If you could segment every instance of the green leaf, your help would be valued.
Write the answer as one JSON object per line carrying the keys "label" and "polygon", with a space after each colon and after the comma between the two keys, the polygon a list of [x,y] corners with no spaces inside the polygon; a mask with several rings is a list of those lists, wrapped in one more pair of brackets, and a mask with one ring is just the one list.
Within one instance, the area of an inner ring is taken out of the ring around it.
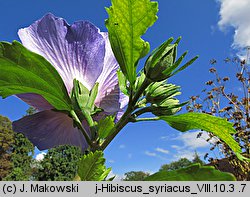
{"label": "green leaf", "polygon": [[138,75],[135,82],[135,91],[138,91],[145,80],[146,77],[143,71],[140,71],[139,73],[139,77]]}
{"label": "green leaf", "polygon": [[94,109],[94,104],[96,97],[98,93],[98,91],[99,83],[95,83],[95,84],[90,93],[89,99],[87,104],[87,108],[91,109],[92,112]]}
{"label": "green leaf", "polygon": [[225,119],[217,117],[202,113],[187,113],[185,114],[178,115],[172,116],[162,116],[159,118],[165,121],[172,127],[180,131],[184,132],[189,130],[198,129],[205,130],[205,131],[213,133],[214,135],[218,137],[222,140],[236,153],[241,153],[241,149],[239,145],[234,139],[231,134],[237,133],[233,127],[233,123],[229,122]]}
{"label": "green leaf", "polygon": [[101,151],[96,151],[95,153],[91,152],[86,155],[83,156],[80,161],[78,165],[78,175],[81,179],[81,181],[100,181],[105,180],[111,170],[111,168],[106,169],[105,165],[105,159],[103,156],[103,152]]}
{"label": "green leaf", "polygon": [[18,42],[14,41],[12,44],[4,42],[0,42],[0,95],[4,98],[15,94],[32,93],[38,94],[42,96],[53,106],[58,110],[65,110],[70,111],[72,107],[71,106],[71,101],[68,94],[65,86],[60,76],[56,70],[49,62],[39,55],[29,51]]}
{"label": "green leaf", "polygon": [[223,172],[220,171],[211,166],[202,166],[199,164],[194,164],[190,166],[188,166],[188,167],[172,171],[163,171],[165,170],[156,173],[146,178],[145,181],[236,181],[236,179],[232,174]]}
{"label": "green leaf", "polygon": [[112,181],[117,177],[115,176],[112,177],[104,180],[107,181]]}
{"label": "green leaf", "polygon": [[77,109],[78,106],[80,110],[82,110],[86,107],[86,103],[88,103],[90,91],[79,81],[75,79],[73,81],[73,91],[71,93],[71,99],[74,103],[74,109]]}
{"label": "green leaf", "polygon": [[127,80],[123,73],[121,72],[123,71],[117,70],[117,75],[119,83],[119,87],[122,92],[126,95],[127,95],[128,97],[129,93],[127,85]]}
{"label": "green leaf", "polygon": [[141,39],[141,37],[146,31],[157,19],[158,6],[158,2],[152,2],[149,0],[112,0],[112,6],[106,9],[109,15],[109,19],[106,20],[106,26],[108,30],[112,49],[117,60],[120,66],[122,71],[127,78],[131,85],[133,86],[136,79],[136,67],[140,58],[144,57],[148,53],[150,48],[149,43]]}
{"label": "green leaf", "polygon": [[109,116],[105,118],[100,120],[98,123],[97,127],[98,129],[98,135],[100,139],[104,139],[110,135],[112,130],[115,125],[114,121],[114,117],[113,116]]}

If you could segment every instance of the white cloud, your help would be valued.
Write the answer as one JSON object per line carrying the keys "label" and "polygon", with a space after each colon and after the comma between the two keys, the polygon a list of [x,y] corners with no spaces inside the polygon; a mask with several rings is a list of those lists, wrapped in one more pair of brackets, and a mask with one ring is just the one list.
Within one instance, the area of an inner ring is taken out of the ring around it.
{"label": "white cloud", "polygon": [[129,160],[130,159],[132,158],[132,154],[130,152],[128,155]]}
{"label": "white cloud", "polygon": [[115,161],[113,160],[108,160],[109,163],[115,163]]}
{"label": "white cloud", "polygon": [[[198,134],[202,131],[198,131],[194,132],[186,132],[181,134],[173,140],[175,140],[179,141],[178,143],[184,144],[182,145],[171,145],[171,149],[172,148],[176,150],[176,153],[173,155],[173,159],[171,160],[176,160],[182,158],[186,158],[190,160],[192,160],[194,157],[195,151],[199,150],[201,149],[199,148],[206,148],[210,146],[210,144],[205,140],[209,138],[209,136],[207,132],[202,132],[202,134],[200,138],[197,138],[197,134]],[[210,142],[215,143],[218,139],[214,137],[214,138],[211,139]],[[205,153],[200,152],[198,151],[198,155],[203,156]]]}
{"label": "white cloud", "polygon": [[242,87],[237,87],[237,89],[236,87],[237,91],[241,92],[245,92],[244,91]]}
{"label": "white cloud", "polygon": [[221,29],[221,30],[225,31],[227,27],[232,27],[235,29],[233,47],[238,49],[242,49],[248,46],[250,46],[250,21],[249,23],[250,15],[250,1],[248,0],[217,0],[220,4],[220,20],[218,24]]}
{"label": "white cloud", "polygon": [[161,156],[154,152],[146,151],[145,150],[144,154],[151,157],[155,157],[160,159],[163,160],[167,160],[167,158]]}
{"label": "white cloud", "polygon": [[[177,154],[174,155],[174,159],[172,160],[178,160],[182,158],[186,158],[190,160],[193,160],[194,158],[195,152],[192,150],[180,150],[182,151],[178,151]],[[200,156],[204,155],[204,153],[202,153],[198,152],[200,153],[196,153]]]}
{"label": "white cloud", "polygon": [[119,149],[124,149],[126,146],[123,144],[122,143],[119,147]]}
{"label": "white cloud", "polygon": [[147,156],[156,157],[157,155],[157,154],[153,152],[145,151],[145,153]]}
{"label": "white cloud", "polygon": [[169,138],[169,136],[161,136],[160,139],[163,140],[168,140]]}
{"label": "white cloud", "polygon": [[178,150],[182,149],[183,148],[177,145],[171,145],[171,148]]}
{"label": "white cloud", "polygon": [[165,149],[161,148],[159,148],[159,147],[155,149],[156,151],[164,154],[169,154],[169,151]]}
{"label": "white cloud", "polygon": [[37,161],[40,161],[44,159],[44,156],[47,154],[44,152],[40,152],[42,153],[37,154],[35,158]]}
{"label": "white cloud", "polygon": [[204,132],[203,133],[202,137],[204,138],[197,138],[197,134],[201,131],[196,131],[198,132],[187,132],[182,134],[176,138],[176,140],[182,141],[184,145],[184,147],[191,149],[203,148],[209,146],[209,143],[204,140],[208,138],[208,134]]}

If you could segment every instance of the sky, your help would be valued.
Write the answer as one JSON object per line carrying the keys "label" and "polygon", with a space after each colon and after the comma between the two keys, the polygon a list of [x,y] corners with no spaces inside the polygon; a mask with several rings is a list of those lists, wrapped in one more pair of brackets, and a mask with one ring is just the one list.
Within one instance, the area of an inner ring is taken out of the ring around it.
{"label": "sky", "polygon": [[[185,61],[199,54],[199,59],[190,67],[173,78],[169,82],[182,86],[182,95],[178,97],[181,102],[187,101],[190,96],[199,94],[204,87],[205,82],[209,80],[211,76],[207,70],[211,67],[209,64],[210,59],[215,58],[222,64],[225,57],[245,56],[246,52],[245,48],[250,45],[250,24],[248,20],[250,16],[250,0],[187,0],[158,0],[159,4],[158,20],[147,32],[142,38],[150,43],[152,50],[170,37],[177,38],[182,35],[182,40],[178,48],[179,55],[188,49],[189,53]],[[156,172],[162,165],[178,159],[184,157],[191,159],[195,151],[202,156],[209,151],[209,144],[203,139],[197,140],[196,136],[199,131],[181,133],[173,129],[161,121],[157,122],[146,122],[127,125],[118,135],[105,151],[106,163],[108,167],[112,167],[112,173],[121,176],[126,172],[131,171],[139,171]],[[50,12],[56,16],[64,18],[70,23],[79,20],[86,20],[90,21],[101,29],[101,31],[107,31],[103,21],[108,17],[104,7],[110,7],[110,0],[93,0],[89,1],[83,0],[66,0],[62,1],[58,0],[25,0],[21,1],[17,0],[0,1],[0,41],[6,41],[19,40],[17,33],[18,29],[28,26],[47,13]],[[0,114],[8,117],[12,120],[16,120],[22,117],[28,108],[28,105],[14,97],[10,97],[6,99],[0,99]],[[218,71],[224,75],[232,75],[234,69],[221,66]],[[43,152],[36,150],[37,158],[41,160]],[[145,59],[139,63],[139,69],[143,66]],[[230,88],[233,90],[237,89],[237,86],[233,84]],[[212,156],[218,156],[217,152],[210,152]]]}

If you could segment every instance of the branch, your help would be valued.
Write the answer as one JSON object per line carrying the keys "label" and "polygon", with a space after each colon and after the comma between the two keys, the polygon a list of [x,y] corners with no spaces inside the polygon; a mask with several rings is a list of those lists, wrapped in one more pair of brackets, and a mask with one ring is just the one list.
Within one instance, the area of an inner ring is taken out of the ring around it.
{"label": "branch", "polygon": [[135,121],[131,121],[132,116],[131,115],[132,112],[134,111],[136,102],[137,102],[140,97],[151,82],[152,81],[146,78],[145,79],[140,87],[136,92],[134,96],[133,95],[132,97],[130,93],[130,99],[128,105],[128,106],[125,112],[121,118],[112,130],[111,132],[112,134],[106,138],[106,139],[100,147],[101,150],[104,150],[115,137],[126,124],[130,122],[134,122]]}
{"label": "branch", "polygon": [[158,117],[151,117],[149,118],[140,118],[134,119],[137,121],[135,122],[146,121],[157,121],[161,119]]}

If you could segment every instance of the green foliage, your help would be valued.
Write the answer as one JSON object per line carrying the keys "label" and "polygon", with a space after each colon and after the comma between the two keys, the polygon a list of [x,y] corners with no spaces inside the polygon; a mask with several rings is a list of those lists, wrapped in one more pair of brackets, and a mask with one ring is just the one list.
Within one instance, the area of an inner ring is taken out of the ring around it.
{"label": "green foliage", "polygon": [[109,116],[105,118],[100,120],[98,123],[98,127],[97,125],[98,131],[98,135],[100,139],[104,139],[110,135],[112,130],[115,125],[114,121],[114,117],[113,116]]}
{"label": "green foliage", "polygon": [[158,6],[157,2],[152,2],[149,0],[133,0],[135,1],[127,0],[112,0],[112,6],[106,9],[109,15],[109,19],[106,20],[106,26],[109,33],[109,37],[113,51],[123,73],[127,78],[131,85],[133,85],[136,79],[136,67],[138,63],[139,59],[145,56],[149,51],[150,47],[149,43],[141,39],[141,37],[146,31],[157,19]]}
{"label": "green foliage", "polygon": [[178,115],[172,116],[164,116],[160,117],[161,119],[165,121],[172,127],[180,131],[184,132],[190,130],[197,129],[201,129],[212,133],[228,144],[231,149],[236,153],[240,153],[241,149],[239,145],[234,139],[231,134],[233,134],[237,131],[233,128],[233,124],[229,122],[225,119],[201,113],[187,113],[185,114]]}
{"label": "green foliage", "polygon": [[28,170],[30,171],[25,171],[21,168],[23,167],[15,167],[10,171],[12,172],[8,174],[4,179],[4,181],[29,181],[31,174],[32,171]]}
{"label": "green foliage", "polygon": [[119,71],[118,69],[117,74],[117,75],[119,83],[119,87],[121,91],[122,92],[126,95],[129,95],[129,93],[127,85],[127,81],[125,76],[120,69]]}
{"label": "green foliage", "polygon": [[38,111],[33,107],[29,107],[26,111],[26,115],[32,115],[36,113]]}
{"label": "green foliage", "polygon": [[111,170],[111,168],[108,168],[108,170],[105,166],[105,160],[103,156],[103,152],[101,151],[96,151],[95,153],[91,152],[86,155],[83,156],[80,161],[78,165],[79,166],[78,171],[78,176],[80,177],[81,181],[102,181],[106,179]]}
{"label": "green foliage", "polygon": [[200,165],[204,165],[205,163],[206,162],[202,161],[196,151],[195,152],[194,157],[192,161],[192,163],[199,163]]}
{"label": "green foliage", "polygon": [[5,180],[18,181],[27,181],[29,180],[32,173],[32,169],[31,166],[33,159],[34,151],[34,147],[33,145],[23,134],[19,133],[14,133],[14,135],[15,143],[12,144],[12,148],[11,150],[12,154],[11,157],[11,161],[13,165],[13,168],[11,172],[5,179]]}
{"label": "green foliage", "polygon": [[159,171],[171,171],[180,169],[186,167],[190,166],[191,164],[195,164],[200,163],[198,164],[203,165],[205,164],[200,158],[196,151],[195,150],[194,156],[192,161],[191,161],[186,158],[182,158],[177,161],[174,161],[168,164],[166,164],[162,165]]}
{"label": "green foliage", "polygon": [[[90,91],[79,81],[75,79],[73,81],[74,86],[71,95],[71,97],[75,111],[71,110],[70,115],[71,113],[72,118],[77,122],[78,128],[82,129],[82,124],[80,120],[81,119],[86,119],[90,127],[91,131],[91,135],[94,136],[96,135],[96,127],[95,129],[96,124],[93,120],[91,116],[97,112],[99,112],[103,110],[101,109],[96,107],[94,103],[95,100],[98,92],[98,89],[99,83],[95,83],[95,84],[91,91]],[[84,130],[84,135],[86,139],[90,138]],[[91,144],[90,140],[87,140],[88,144]],[[75,114],[77,113],[76,112],[82,112],[80,113]]]}
{"label": "green foliage", "polygon": [[0,181],[9,174],[13,166],[12,162],[11,161],[11,149],[12,145],[14,142],[14,134],[12,130],[11,121],[6,117],[4,117],[0,115]]}
{"label": "green foliage", "polygon": [[229,173],[225,173],[217,170],[213,167],[209,166],[202,166],[199,164],[194,164],[192,165],[181,169],[170,171],[161,171],[154,174],[146,178],[145,181],[234,181],[236,180],[234,176],[233,175]]}
{"label": "green foliage", "polygon": [[79,110],[84,111],[84,114],[87,113],[90,115],[94,110],[94,106],[95,108],[94,102],[96,98],[98,92],[98,88],[99,84],[97,82],[94,86],[90,92],[79,80],[74,79],[73,83],[74,83],[72,94],[71,96],[73,101],[74,101],[77,106],[76,109],[81,109]]}
{"label": "green foliage", "polygon": [[[94,102],[98,92],[98,82],[90,91],[78,81],[74,80],[74,87],[70,98],[62,79],[54,67],[41,56],[30,51],[14,40],[12,44],[4,42],[0,42],[0,96],[5,98],[11,95],[26,93],[33,93],[41,95],[57,110],[67,111],[75,121],[93,151],[85,155],[79,160],[81,154],[79,148],[62,146],[49,150],[42,162],[36,162],[33,166],[36,172],[34,179],[52,181],[72,180],[77,174],[82,181],[98,181],[105,180],[111,170],[106,168],[103,152],[94,150],[104,150],[107,146],[125,125],[130,122],[149,120],[164,120],[172,127],[183,132],[194,129],[201,129],[212,133],[225,142],[240,158],[244,159],[240,154],[241,148],[231,135],[236,133],[231,124],[225,120],[205,114],[191,113],[173,116],[186,103],[182,104],[173,96],[180,94],[179,87],[171,84],[166,84],[166,79],[178,73],[193,63],[197,58],[197,56],[179,68],[178,68],[187,53],[185,52],[176,62],[177,48],[180,38],[172,45],[172,37],[154,50],[147,60],[143,72],[138,78],[136,71],[139,60],[148,54],[151,46],[141,38],[146,31],[157,19],[158,3],[147,0],[111,0],[112,6],[106,10],[110,18],[106,20],[106,26],[109,32],[109,37],[112,49],[121,69],[118,73],[119,84],[123,92],[129,96],[129,103],[126,111],[115,126],[114,118],[110,116],[100,121],[97,127],[91,116],[102,109],[95,108]],[[2,132],[0,136],[1,150],[0,161],[3,161],[3,167],[9,174],[1,174],[3,170],[0,169],[0,176],[4,177],[8,180],[28,180],[30,176],[30,164],[32,160],[33,146],[20,134],[10,134],[8,128],[1,126]],[[230,174],[220,172],[211,167],[202,167],[198,164],[179,169],[178,168],[188,165],[188,160],[182,160],[178,163],[168,167],[170,170],[163,170],[144,179],[148,180],[235,180]],[[141,172],[131,172],[126,175],[128,179],[142,179],[149,175]],[[87,119],[93,139],[90,139],[82,125],[82,119]],[[150,112],[155,116],[151,118],[137,118],[141,115]],[[96,131],[100,140],[96,142]],[[9,144],[14,136],[14,143]],[[35,113],[30,109],[29,114]],[[201,162],[196,157],[195,161]]]}
{"label": "green foliage", "polygon": [[0,42],[0,96],[5,98],[11,95],[17,94],[28,93],[35,93],[41,95],[54,107],[59,110],[65,110],[70,111],[71,107],[71,102],[66,89],[62,80],[60,76],[52,65],[42,57],[28,50],[15,40],[12,44],[4,42]]}
{"label": "green foliage", "polygon": [[151,174],[141,171],[131,171],[129,172],[128,172],[123,175],[126,177],[121,180],[125,181],[142,181]]}
{"label": "green foliage", "polygon": [[31,167],[32,159],[34,152],[34,147],[30,141],[26,138],[22,134],[13,132],[10,120],[6,117],[0,116],[0,164],[1,162],[0,169],[0,180],[5,180],[22,181],[29,180],[31,173]]}
{"label": "green foliage", "polygon": [[162,165],[159,171],[169,171],[178,170],[178,169],[186,167],[192,164],[192,162],[186,158],[182,158],[177,161],[171,162],[170,164],[166,164]]}
{"label": "green foliage", "polygon": [[40,181],[72,181],[75,176],[76,176],[78,167],[77,165],[82,154],[80,149],[81,148],[72,146],[66,145],[62,145],[64,146],[59,146],[55,148],[49,149],[47,153],[44,157],[44,159],[39,162],[36,163],[33,170],[36,171],[34,175],[34,179]]}

